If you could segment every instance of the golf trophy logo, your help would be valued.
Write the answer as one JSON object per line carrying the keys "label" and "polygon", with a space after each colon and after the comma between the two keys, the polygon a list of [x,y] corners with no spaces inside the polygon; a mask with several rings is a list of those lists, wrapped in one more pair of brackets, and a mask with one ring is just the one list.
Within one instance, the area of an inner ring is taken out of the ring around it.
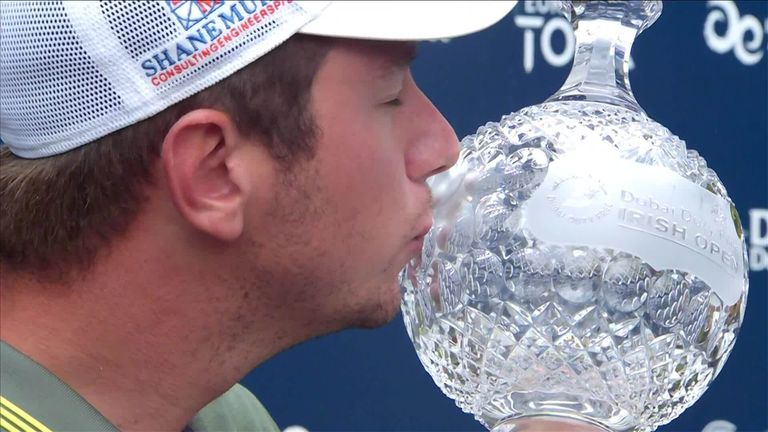
{"label": "golf trophy logo", "polygon": [[523,109],[484,126],[463,140],[458,164],[429,181],[435,198],[435,219],[421,255],[401,272],[404,320],[421,362],[443,392],[494,432],[524,430],[527,425],[545,425],[553,430],[651,431],[675,418],[700,397],[725,363],[743,319],[748,287],[746,249],[740,219],[720,179],[695,150],[645,114],[634,98],[628,79],[629,52],[635,37],[661,16],[661,1],[564,1],[561,8],[574,27],[576,46],[573,68],[563,87],[544,103]]}

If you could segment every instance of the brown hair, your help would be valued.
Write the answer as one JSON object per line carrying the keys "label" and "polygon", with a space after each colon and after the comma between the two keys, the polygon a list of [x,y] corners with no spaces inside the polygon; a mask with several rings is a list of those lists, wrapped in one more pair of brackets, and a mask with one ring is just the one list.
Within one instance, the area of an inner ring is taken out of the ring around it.
{"label": "brown hair", "polygon": [[0,150],[0,262],[6,270],[34,273],[37,277],[56,278],[87,269],[100,249],[108,245],[111,239],[125,232],[138,213],[145,196],[146,187],[151,184],[162,141],[169,128],[185,113],[198,108],[220,109],[230,116],[240,132],[248,136],[259,136],[266,142],[272,155],[287,167],[298,158],[312,158],[316,127],[309,109],[310,90],[314,76],[331,45],[331,39],[297,34],[268,54],[217,84],[168,108],[161,113],[64,154],[44,159],[30,160],[15,157],[4,145]]}

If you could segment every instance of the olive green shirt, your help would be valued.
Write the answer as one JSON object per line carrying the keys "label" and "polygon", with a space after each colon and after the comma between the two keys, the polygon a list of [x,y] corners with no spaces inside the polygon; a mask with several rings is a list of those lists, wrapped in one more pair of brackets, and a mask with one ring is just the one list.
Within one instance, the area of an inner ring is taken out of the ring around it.
{"label": "olive green shirt", "polygon": [[[118,431],[116,427],[71,388],[42,366],[4,342],[0,340],[0,432],[63,432]],[[254,395],[238,384],[205,407],[192,419],[185,430],[194,432],[263,431],[275,432],[279,430],[274,421]]]}

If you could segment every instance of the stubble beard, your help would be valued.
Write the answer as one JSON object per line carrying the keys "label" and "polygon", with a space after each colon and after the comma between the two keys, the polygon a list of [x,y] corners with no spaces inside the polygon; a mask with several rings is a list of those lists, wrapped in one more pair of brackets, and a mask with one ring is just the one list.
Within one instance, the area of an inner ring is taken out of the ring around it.
{"label": "stubble beard", "polygon": [[[289,294],[275,304],[277,310],[283,310],[287,313],[304,315],[302,322],[304,336],[310,338],[350,328],[372,329],[380,327],[392,321],[400,310],[400,286],[398,277],[400,270],[394,256],[390,262],[382,263],[379,274],[372,274],[366,286],[351,286],[351,282],[334,277],[345,273],[345,263],[334,263],[338,267],[320,270],[294,261],[287,255],[283,260],[282,269],[271,269],[273,289],[280,289]],[[323,200],[324,194],[316,167],[309,160],[300,162],[284,171],[279,182],[281,191],[273,203],[272,219],[288,227],[289,232],[282,233],[280,241],[295,247],[301,247],[302,238],[307,235],[307,228],[311,231],[319,220],[327,219],[326,210]],[[348,293],[352,298],[357,293],[362,293],[357,300],[340,298],[339,293]],[[285,273],[286,277],[280,277],[279,273]]]}

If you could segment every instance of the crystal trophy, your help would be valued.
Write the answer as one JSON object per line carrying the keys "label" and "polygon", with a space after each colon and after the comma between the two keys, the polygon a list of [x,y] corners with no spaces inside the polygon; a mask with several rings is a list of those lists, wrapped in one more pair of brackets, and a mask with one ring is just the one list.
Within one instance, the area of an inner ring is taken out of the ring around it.
{"label": "crystal trophy", "polygon": [[572,70],[563,87],[542,104],[525,108],[486,125],[462,140],[459,161],[453,168],[429,180],[434,198],[434,226],[426,237],[423,250],[401,273],[404,323],[422,363],[444,394],[494,432],[531,430],[650,431],[672,420],[700,397],[725,363],[743,319],[748,287],[745,242],[737,212],[719,178],[695,150],[687,150],[684,141],[647,116],[635,100],[628,79],[629,52],[635,37],[661,16],[661,1],[562,1],[561,9],[573,24],[577,47]]}

